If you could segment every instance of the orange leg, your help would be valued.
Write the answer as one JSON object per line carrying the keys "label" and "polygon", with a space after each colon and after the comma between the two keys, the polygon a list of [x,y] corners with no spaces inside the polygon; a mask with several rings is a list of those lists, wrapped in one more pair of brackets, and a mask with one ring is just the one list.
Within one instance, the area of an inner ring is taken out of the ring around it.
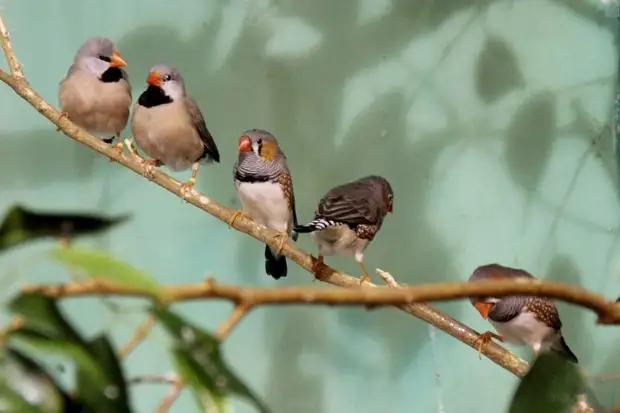
{"label": "orange leg", "polygon": [[318,256],[313,262],[312,267],[312,271],[315,277],[315,279],[319,279],[320,277],[321,272],[322,268],[325,264],[324,263],[324,258],[322,255],[318,255]]}
{"label": "orange leg", "polygon": [[286,244],[288,242],[289,238],[288,234],[284,232],[280,232],[274,237],[279,240],[278,249],[277,247],[276,253],[279,255]]}
{"label": "orange leg", "polygon": [[241,210],[237,210],[233,212],[229,221],[229,229],[234,224],[235,220],[239,218],[241,216],[248,219],[252,219],[250,216],[243,211]]}
{"label": "orange leg", "polygon": [[[60,123],[60,122],[63,118],[67,118],[68,120],[68,113],[64,111],[61,110],[60,112],[60,116],[58,120],[58,123]],[[57,132],[61,130],[61,128],[59,125],[56,129],[56,133]]]}
{"label": "orange leg", "polygon": [[[117,141],[118,141],[116,145],[114,145],[114,148],[117,153],[117,157],[120,158],[121,154],[122,155],[124,147],[120,135],[121,135],[120,132],[117,132],[116,135]],[[114,161],[114,159],[110,158],[109,161],[110,162]],[[111,141],[110,144],[112,143]]]}
{"label": "orange leg", "polygon": [[371,278],[367,271],[362,263],[359,263],[360,266],[362,270],[362,274],[360,278],[359,285],[363,284],[363,282],[370,282],[371,280]]}
{"label": "orange leg", "polygon": [[481,354],[483,346],[484,346],[490,342],[494,338],[503,343],[504,339],[501,335],[498,335],[489,331],[488,331],[484,333],[479,335],[479,336],[476,340],[479,358],[481,359]]}
{"label": "orange leg", "polygon": [[191,193],[191,191],[196,182],[198,170],[199,170],[200,164],[197,162],[192,165],[192,174],[189,180],[181,185],[181,193],[184,198],[188,197]]}
{"label": "orange leg", "polygon": [[151,180],[153,177],[155,167],[159,166],[160,164],[159,160],[153,159],[149,159],[147,160],[143,160],[142,163],[144,166],[144,168],[143,175]]}

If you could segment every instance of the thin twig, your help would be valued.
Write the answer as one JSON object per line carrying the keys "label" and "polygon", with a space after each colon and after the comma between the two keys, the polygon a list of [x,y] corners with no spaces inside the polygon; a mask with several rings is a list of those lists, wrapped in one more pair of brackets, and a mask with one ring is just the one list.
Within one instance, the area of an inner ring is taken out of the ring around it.
{"label": "thin twig", "polygon": [[610,373],[602,374],[595,376],[591,376],[591,380],[598,382],[604,382],[615,381],[620,380],[620,372],[613,372],[615,373]]}
{"label": "thin twig", "polygon": [[178,383],[181,378],[175,372],[171,372],[163,375],[146,375],[134,377],[127,380],[127,385],[150,384],[163,384],[174,385]]}
{"label": "thin twig", "polygon": [[215,332],[215,336],[218,340],[222,341],[226,339],[233,329],[243,318],[252,309],[253,305],[251,304],[238,304],[233,310],[229,316],[222,322]]}
{"label": "thin twig", "polygon": [[[232,300],[252,306],[269,304],[366,305],[372,306],[413,304],[434,301],[444,301],[479,296],[490,296],[499,297],[515,295],[543,296],[558,299],[590,309],[599,315],[599,324],[620,324],[620,304],[579,287],[563,283],[526,278],[485,280],[472,282],[455,282],[409,285],[399,284],[392,278],[391,282],[396,283],[397,289],[381,287],[370,283],[364,284],[375,288],[338,289],[309,286],[243,287],[212,282],[190,284],[170,285],[163,287],[165,297],[170,301],[190,300],[211,298]],[[152,297],[152,292],[134,286],[114,284],[103,281],[92,281],[50,285],[26,285],[22,287],[22,292],[36,292],[52,297],[63,297],[87,295],[118,295]],[[389,274],[381,270],[376,271],[383,277]]]}
{"label": "thin twig", "polygon": [[20,63],[13,51],[12,45],[10,39],[9,33],[3,20],[0,14],[0,42],[9,66],[10,74],[15,77],[24,78]]}
{"label": "thin twig", "polygon": [[165,397],[156,408],[155,413],[167,413],[170,408],[180,395],[183,389],[185,384],[183,378],[179,377],[178,381],[170,386],[169,390]]}
{"label": "thin twig", "polygon": [[136,329],[133,335],[127,343],[123,347],[119,352],[119,357],[120,359],[124,358],[139,344],[148,336],[156,322],[156,318],[152,315],[148,315]]}

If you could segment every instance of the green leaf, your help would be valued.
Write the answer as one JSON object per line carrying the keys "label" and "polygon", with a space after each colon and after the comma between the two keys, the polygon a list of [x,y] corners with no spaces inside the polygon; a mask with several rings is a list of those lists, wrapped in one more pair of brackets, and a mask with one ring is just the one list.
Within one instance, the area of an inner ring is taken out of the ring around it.
{"label": "green leaf", "polygon": [[28,327],[42,334],[59,340],[72,341],[80,341],[79,335],[64,318],[53,299],[38,293],[22,293],[8,303],[8,307],[13,313],[21,315],[26,322]]}
{"label": "green leaf", "polygon": [[529,413],[534,412],[557,413],[568,413],[577,395],[584,392],[586,388],[584,380],[578,369],[578,365],[567,360],[553,353],[544,352],[540,355],[519,385],[512,400],[509,413]]}
{"label": "green leaf", "polygon": [[76,362],[78,369],[83,370],[88,377],[92,377],[94,382],[99,386],[103,386],[104,382],[99,373],[99,368],[96,358],[91,354],[88,344],[66,320],[58,308],[56,303],[53,299],[37,293],[23,293],[9,303],[9,309],[13,312],[22,316],[24,323],[22,327],[12,331],[8,334],[9,338],[24,341],[37,348],[67,355]]}
{"label": "green leaf", "polygon": [[185,379],[193,391],[193,395],[200,410],[206,410],[206,404],[210,402],[214,403],[219,413],[226,413],[226,398],[222,393],[211,391],[215,386],[211,378],[192,357],[190,357],[186,351],[178,346],[175,346],[172,350],[172,354],[177,366],[177,370]]}
{"label": "green leaf", "polygon": [[66,406],[65,400],[66,396],[63,391],[49,374],[44,371],[38,363],[16,349],[8,347],[0,352],[0,411],[7,412],[32,413],[60,413]]}
{"label": "green leaf", "polygon": [[84,369],[78,369],[77,379],[78,387],[78,395],[93,411],[102,412],[131,413],[128,400],[127,385],[121,369],[119,361],[111,344],[106,336],[102,335],[92,340],[89,345],[92,354],[96,359],[98,363],[98,372],[104,381],[104,385],[100,386],[93,382]]}
{"label": "green leaf", "polygon": [[176,340],[172,353],[179,369],[190,385],[197,400],[202,400],[206,392],[222,413],[226,397],[230,395],[237,395],[253,403],[259,412],[266,413],[270,411],[244,383],[239,379],[223,361],[220,351],[220,343],[217,339],[189,323],[167,309],[161,308],[154,308],[153,313]]}
{"label": "green leaf", "polygon": [[165,292],[148,274],[135,268],[123,261],[117,259],[104,252],[84,249],[72,248],[58,248],[52,252],[52,257],[56,260],[70,267],[79,269],[85,271],[89,277],[110,282],[121,285],[132,287],[159,298],[164,298]]}
{"label": "green leaf", "polygon": [[111,218],[103,217],[90,214],[68,213],[63,213],[44,211],[34,211],[19,205],[15,205],[9,209],[0,225],[0,252],[24,243],[47,237],[73,236],[100,233],[128,220],[131,216],[127,215]]}

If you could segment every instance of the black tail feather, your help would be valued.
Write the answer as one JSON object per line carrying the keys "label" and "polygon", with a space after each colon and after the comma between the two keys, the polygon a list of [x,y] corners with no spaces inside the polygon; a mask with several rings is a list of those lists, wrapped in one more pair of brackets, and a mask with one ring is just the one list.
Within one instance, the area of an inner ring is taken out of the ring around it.
{"label": "black tail feather", "polygon": [[296,233],[310,233],[316,231],[322,230],[329,227],[341,225],[341,223],[323,218],[317,218],[307,224],[303,225],[296,225],[293,230]]}
{"label": "black tail feather", "polygon": [[551,346],[551,349],[570,361],[574,363],[578,363],[578,360],[575,354],[570,349],[562,336]]}
{"label": "black tail feather", "polygon": [[272,252],[270,247],[266,245],[265,248],[265,269],[266,273],[272,277],[277,280],[287,276],[287,265],[286,258],[282,255],[276,255]]}

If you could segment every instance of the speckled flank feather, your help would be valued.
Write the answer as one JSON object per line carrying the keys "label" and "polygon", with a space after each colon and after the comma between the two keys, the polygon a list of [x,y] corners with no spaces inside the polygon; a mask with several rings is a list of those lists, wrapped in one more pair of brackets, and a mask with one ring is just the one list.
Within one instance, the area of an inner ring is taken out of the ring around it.
{"label": "speckled flank feather", "polygon": [[526,300],[524,311],[529,311],[535,314],[536,319],[557,331],[561,330],[562,325],[557,307],[555,305],[551,300],[539,297],[530,297]]}
{"label": "speckled flank feather", "polygon": [[291,233],[291,237],[293,241],[297,241],[298,237],[297,233],[293,231],[294,226],[298,224],[296,212],[295,201],[292,179],[289,171],[287,170],[278,176],[278,182],[283,192],[288,204],[289,210],[292,211],[292,225],[288,229]]}

